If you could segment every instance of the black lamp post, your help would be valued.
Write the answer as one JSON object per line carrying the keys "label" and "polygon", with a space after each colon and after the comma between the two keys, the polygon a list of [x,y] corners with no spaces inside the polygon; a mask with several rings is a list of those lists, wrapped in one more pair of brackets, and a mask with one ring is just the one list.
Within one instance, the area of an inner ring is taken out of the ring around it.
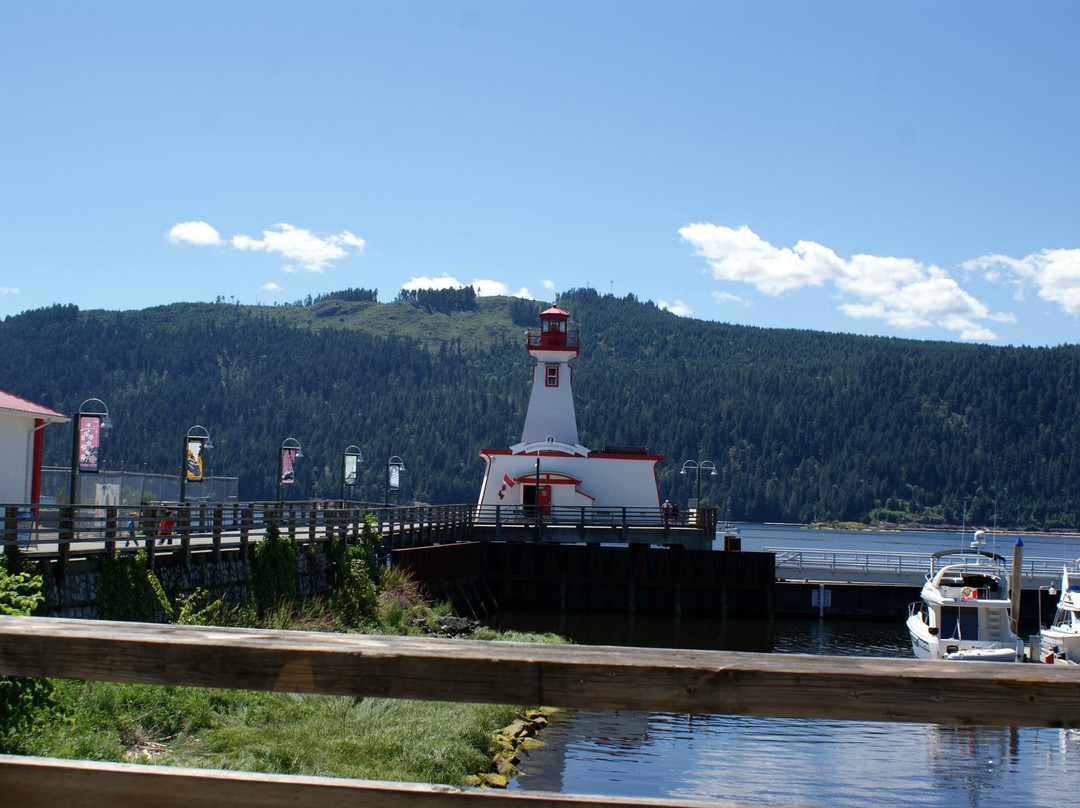
{"label": "black lamp post", "polygon": [[695,509],[699,507],[700,495],[701,475],[702,471],[708,471],[711,476],[716,476],[717,472],[714,463],[708,460],[701,461],[687,460],[683,465],[680,474],[685,475],[689,472],[694,472],[696,479],[696,486]]}
{"label": "black lamp post", "polygon": [[405,472],[405,467],[401,458],[397,456],[392,456],[389,460],[387,466],[384,504],[389,505],[389,495],[392,481],[394,490],[398,490],[398,481],[401,473]]}
{"label": "black lamp post", "polygon": [[70,490],[70,504],[74,505],[78,504],[78,475],[80,471],[93,473],[99,470],[100,431],[113,427],[107,407],[99,398],[91,398],[82,402],[73,417],[73,433]]}
{"label": "black lamp post", "polygon": [[185,438],[183,458],[180,476],[180,489],[179,502],[186,503],[186,482],[202,482],[204,465],[202,451],[215,448],[207,429],[199,425],[195,425],[188,430]]}
{"label": "black lamp post", "polygon": [[282,485],[289,485],[294,483],[294,461],[303,457],[301,445],[296,439],[291,437],[282,442],[279,454],[279,468],[277,482],[277,491],[276,502],[282,502]]}
{"label": "black lamp post", "polygon": [[346,486],[355,486],[358,481],[359,467],[364,461],[360,448],[354,445],[350,445],[346,449],[343,455],[342,466],[341,499],[344,503],[345,497],[345,490]]}

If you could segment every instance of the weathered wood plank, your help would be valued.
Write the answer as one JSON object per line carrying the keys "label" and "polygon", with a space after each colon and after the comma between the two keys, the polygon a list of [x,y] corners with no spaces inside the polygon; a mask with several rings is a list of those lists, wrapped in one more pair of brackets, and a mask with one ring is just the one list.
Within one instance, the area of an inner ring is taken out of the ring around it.
{"label": "weathered wood plank", "polygon": [[33,676],[377,697],[762,716],[999,725],[1080,727],[1080,670],[1063,666],[944,662],[661,649],[541,645],[18,617],[0,617],[0,675]]}
{"label": "weathered wood plank", "polygon": [[752,808],[750,803],[627,798],[521,791],[512,792],[450,786],[236,772],[0,755],[0,788],[5,804],[22,808],[52,808],[77,805],[81,808],[117,808],[152,805],[161,808],[242,808],[247,805],[259,808],[340,808],[362,806],[366,808],[578,808],[669,806],[673,808]]}

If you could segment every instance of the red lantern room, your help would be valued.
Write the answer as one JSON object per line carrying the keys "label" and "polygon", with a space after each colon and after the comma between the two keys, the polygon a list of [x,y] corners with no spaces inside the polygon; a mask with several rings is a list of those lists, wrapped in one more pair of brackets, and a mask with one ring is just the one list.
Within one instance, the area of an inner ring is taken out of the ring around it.
{"label": "red lantern room", "polygon": [[539,333],[530,331],[527,335],[529,349],[565,350],[571,351],[576,355],[579,349],[579,335],[577,331],[569,332],[568,327],[569,314],[555,305],[540,313],[541,328]]}

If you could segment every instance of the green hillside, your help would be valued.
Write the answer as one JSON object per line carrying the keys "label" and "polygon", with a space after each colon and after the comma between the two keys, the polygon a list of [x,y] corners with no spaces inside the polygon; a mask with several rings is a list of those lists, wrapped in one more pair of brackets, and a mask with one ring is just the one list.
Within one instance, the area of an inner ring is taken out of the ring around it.
{"label": "green hillside", "polygon": [[[755,328],[679,318],[649,303],[578,289],[557,298],[582,336],[582,353],[573,366],[580,441],[587,446],[646,445],[667,459],[658,469],[662,498],[687,500],[694,482],[677,474],[685,459],[713,460],[720,474],[702,480],[702,499],[738,520],[911,520],[990,523],[996,506],[1000,525],[1076,528],[1080,524],[1078,391],[1080,387],[1080,347],[1010,348]],[[139,311],[81,311],[66,305],[23,313],[0,322],[0,388],[68,413],[90,395],[107,401],[115,423],[101,452],[105,463],[171,473],[178,465],[184,434],[192,423],[209,427],[216,447],[207,457],[211,473],[240,476],[242,499],[273,498],[278,447],[287,436],[300,440],[304,453],[290,497],[337,497],[342,450],[357,443],[367,458],[357,498],[381,500],[386,458],[397,454],[407,463],[401,498],[430,502],[475,502],[483,469],[477,449],[509,446],[520,438],[532,367],[521,335],[546,303],[441,292],[383,304],[344,293],[291,306],[247,307],[230,303],[178,304]],[[70,429],[46,429],[46,462],[64,466],[70,455]]]}

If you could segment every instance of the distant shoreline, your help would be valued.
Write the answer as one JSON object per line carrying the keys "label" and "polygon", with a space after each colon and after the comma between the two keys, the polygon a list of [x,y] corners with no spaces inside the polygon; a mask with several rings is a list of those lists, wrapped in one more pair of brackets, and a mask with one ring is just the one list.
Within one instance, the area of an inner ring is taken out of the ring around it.
{"label": "distant shoreline", "polygon": [[995,530],[991,527],[979,525],[958,525],[944,524],[930,525],[922,523],[883,523],[867,524],[859,522],[830,522],[798,523],[766,522],[762,524],[811,530],[841,530],[886,532],[893,531],[973,533],[977,530],[984,530],[988,534],[1038,537],[1071,538],[1080,539],[1080,532],[1066,529],[1034,530],[999,527]]}

